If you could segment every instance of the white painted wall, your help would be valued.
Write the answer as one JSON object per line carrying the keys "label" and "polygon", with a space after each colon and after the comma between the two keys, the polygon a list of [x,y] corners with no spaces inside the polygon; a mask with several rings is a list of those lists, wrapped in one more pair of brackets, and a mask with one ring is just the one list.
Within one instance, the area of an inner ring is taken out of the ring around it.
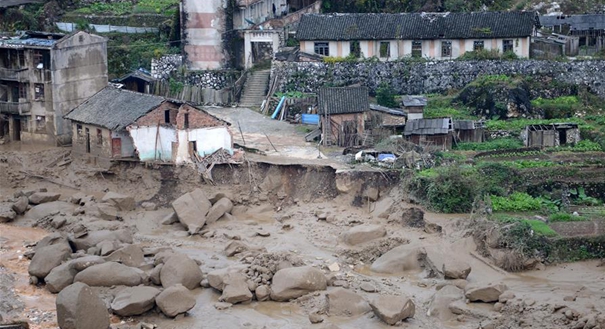
{"label": "white painted wall", "polygon": [[173,128],[159,127],[159,138],[157,138],[157,150],[156,147],[156,136],[158,131],[158,127],[143,127],[130,127],[129,131],[141,161],[161,160],[167,162],[172,161],[172,143],[177,141],[176,131]]}
{"label": "white painted wall", "polygon": [[189,154],[189,142],[196,141],[198,153],[202,157],[210,154],[221,148],[223,148],[233,155],[232,142],[232,137],[227,128],[228,127],[215,127],[211,128],[204,128],[184,130],[178,131],[178,138],[179,142],[177,152],[176,164],[186,163],[190,163],[191,161]]}

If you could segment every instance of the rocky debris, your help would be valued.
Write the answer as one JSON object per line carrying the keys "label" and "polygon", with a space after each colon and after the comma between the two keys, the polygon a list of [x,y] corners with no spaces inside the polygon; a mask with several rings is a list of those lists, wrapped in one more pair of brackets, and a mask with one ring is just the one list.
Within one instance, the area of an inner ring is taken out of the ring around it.
{"label": "rocky debris", "polygon": [[57,193],[45,192],[37,192],[29,196],[29,203],[36,205],[55,201],[59,200],[61,194]]}
{"label": "rocky debris", "polygon": [[188,289],[180,284],[177,284],[167,288],[159,294],[156,297],[155,301],[159,309],[168,317],[174,317],[179,314],[184,313],[192,309],[196,304],[195,299]]}
{"label": "rocky debris", "polygon": [[332,263],[332,264],[328,266],[328,269],[332,272],[338,272],[340,271],[340,267],[338,263],[336,262]]}
{"label": "rocky debris", "polygon": [[137,287],[130,287],[123,290],[117,294],[111,304],[111,308],[115,314],[122,316],[131,316],[143,314],[153,308],[155,304],[155,298],[160,292],[160,290],[156,288],[143,286]]}
{"label": "rocky debris", "polygon": [[107,241],[103,241],[96,245],[96,247],[99,251],[100,256],[107,256],[111,254],[121,247],[120,246],[119,242],[115,241],[111,241],[105,240]]}
{"label": "rocky debris", "polygon": [[506,285],[502,284],[495,284],[497,285],[479,286],[475,286],[469,285],[465,290],[465,295],[468,300],[472,302],[476,302],[477,301],[489,303],[498,301],[500,296],[503,292],[507,290]]}
{"label": "rocky debris", "polygon": [[282,269],[276,272],[272,279],[271,292],[271,299],[277,301],[286,301],[300,297],[310,292],[321,290],[325,290],[327,286],[327,281],[323,272],[315,268],[308,266],[301,267],[295,267]]}
{"label": "rocky debris", "polygon": [[213,306],[218,310],[223,310],[228,309],[233,306],[233,304],[225,302],[218,302],[213,304]]}
{"label": "rocky debris", "polygon": [[73,205],[69,203],[61,201],[55,201],[36,205],[34,206],[26,212],[25,217],[38,221],[42,221],[49,218],[53,217],[60,213],[71,214],[73,211]]}
{"label": "rocky debris", "polygon": [[215,203],[213,205],[208,212],[206,216],[206,224],[211,224],[215,222],[220,218],[227,213],[231,212],[233,208],[233,204],[231,200],[227,198],[222,198]]}
{"label": "rocky debris", "polygon": [[265,252],[266,250],[265,248],[256,246],[252,246],[248,245],[241,241],[237,240],[235,240],[228,244],[225,249],[225,253],[227,257],[230,257],[241,253],[250,251],[261,252]]}
{"label": "rocky debris", "polygon": [[241,274],[245,270],[245,266],[232,266],[227,268],[219,269],[215,270],[208,273],[206,277],[210,286],[215,289],[219,291],[223,291],[231,274]]}
{"label": "rocky debris", "polygon": [[133,245],[129,245],[125,247],[117,250],[113,252],[109,255],[104,258],[107,261],[119,262],[127,266],[134,267],[139,267],[145,263],[144,255],[142,250],[139,246]]}
{"label": "rocky debris", "polygon": [[368,187],[364,190],[363,195],[363,199],[372,201],[373,202],[378,200],[379,196],[379,191],[377,188],[373,187]]}
{"label": "rocky debris", "polygon": [[429,234],[433,234],[440,233],[444,230],[442,228],[440,225],[433,223],[426,222],[426,223],[424,227],[424,231]]}
{"label": "rocky debris", "polygon": [[69,245],[69,242],[67,236],[61,233],[57,232],[49,234],[36,243],[35,248],[34,246],[34,251],[36,251],[40,249],[51,245],[62,244]]}
{"label": "rocky debris", "polygon": [[107,192],[101,200],[102,203],[106,203],[115,206],[118,210],[123,211],[130,211],[135,210],[135,201],[133,197],[128,196],[114,192]]}
{"label": "rocky debris", "polygon": [[12,205],[8,203],[0,203],[0,223],[10,222],[14,220],[16,218],[17,214],[13,209]]}
{"label": "rocky debris", "polygon": [[163,218],[161,222],[162,225],[170,225],[178,222],[179,220],[175,212],[172,212]]}
{"label": "rocky debris", "polygon": [[20,196],[17,201],[12,204],[12,208],[15,212],[16,214],[20,215],[24,214],[27,210],[28,209],[29,201],[28,197],[24,196]]}
{"label": "rocky debris", "polygon": [[309,314],[308,318],[310,322],[310,323],[315,324],[322,323],[324,320],[320,313],[314,312]]}
{"label": "rocky debris", "polygon": [[402,216],[402,225],[405,226],[420,228],[424,228],[426,224],[424,218],[424,213],[421,209],[413,207],[414,208],[404,209]]}
{"label": "rocky debris", "polygon": [[408,245],[403,245],[394,248],[381,256],[371,265],[372,272],[393,274],[413,270],[417,270],[421,269],[421,262],[426,256],[426,252],[424,249]]}
{"label": "rocky debris", "polygon": [[367,301],[362,297],[351,291],[343,288],[335,288],[326,293],[327,308],[329,316],[345,316],[352,317],[364,314],[372,310]]}
{"label": "rocky debris", "polygon": [[102,220],[112,221],[117,220],[120,218],[118,213],[118,209],[114,204],[104,203],[100,203],[95,205],[96,214],[95,215],[99,218],[104,219]]}
{"label": "rocky debris", "polygon": [[157,210],[158,207],[157,204],[156,204],[152,202],[143,202],[141,205],[142,208],[147,211],[153,211]]}
{"label": "rocky debris", "polygon": [[198,264],[194,260],[183,254],[174,254],[167,259],[160,271],[160,280],[164,289],[174,285],[179,284],[191,290],[198,287],[203,278],[203,274]]}
{"label": "rocky debris", "polygon": [[447,285],[441,289],[436,292],[431,299],[428,310],[427,314],[432,317],[436,317],[443,321],[449,321],[457,316],[451,312],[449,308],[450,304],[456,301],[464,299],[464,291],[452,285]]}
{"label": "rocky debris", "polygon": [[104,263],[106,262],[104,258],[99,256],[93,256],[95,255],[91,256],[86,256],[79,258],[73,259],[75,260],[70,261],[71,267],[78,272],[82,271],[92,266]]}
{"label": "rocky debris", "polygon": [[74,282],[81,282],[93,287],[108,287],[120,285],[129,286],[139,286],[142,282],[142,271],[138,269],[114,262],[107,262],[102,264],[91,266],[80,272],[74,277]]}
{"label": "rocky debris", "polygon": [[470,265],[465,262],[458,260],[450,258],[445,258],[442,267],[442,271],[446,279],[466,279],[470,273],[471,269]]}
{"label": "rocky debris", "polygon": [[230,192],[226,191],[218,191],[220,192],[215,192],[208,194],[208,198],[211,203],[213,204],[217,203],[220,199],[226,198],[230,200],[234,200],[234,197]]}
{"label": "rocky debris", "polygon": [[247,302],[251,301],[253,296],[250,290],[246,281],[247,279],[245,275],[241,273],[236,272],[234,273],[230,273],[225,277],[223,279],[224,284],[223,293],[219,299],[221,301],[233,304]]}
{"label": "rocky debris", "polygon": [[368,282],[363,282],[360,286],[359,288],[363,291],[371,293],[376,292],[377,292],[377,288],[372,284]]}
{"label": "rocky debris", "polygon": [[383,226],[379,225],[360,225],[350,229],[346,232],[344,236],[344,240],[347,244],[351,245],[355,245],[367,242],[375,239],[380,238],[386,235],[386,230]]}
{"label": "rocky debris", "polygon": [[506,290],[508,291],[505,291],[499,296],[498,301],[503,304],[508,302],[508,301],[512,300],[517,297],[516,296],[512,291]]}
{"label": "rocky debris", "polygon": [[72,250],[68,244],[62,243],[47,246],[37,249],[35,254],[30,263],[28,270],[29,274],[38,278],[39,279],[44,279],[51,271],[53,269],[58,266],[71,255]]}
{"label": "rocky debris", "polygon": [[62,290],[68,286],[72,284],[75,276],[78,272],[73,267],[71,262],[67,262],[52,269],[48,275],[44,279],[46,284],[46,288],[52,293],[58,293]]}
{"label": "rocky debris", "polygon": [[57,320],[58,324],[61,329],[108,329],[110,324],[109,315],[106,306],[99,296],[88,286],[82,283],[74,283],[61,291],[58,295],[56,300]]}
{"label": "rocky debris", "polygon": [[213,206],[203,191],[199,188],[181,196],[172,203],[172,206],[179,220],[188,230],[190,234],[195,234],[199,232],[206,222],[206,216],[211,208]]}
{"label": "rocky debris", "polygon": [[163,264],[159,264],[153,268],[149,274],[151,282],[156,285],[161,285],[161,277],[160,279],[161,270],[163,266]]}
{"label": "rocky debris", "polygon": [[270,297],[271,291],[269,286],[265,285],[260,285],[262,286],[258,286],[255,290],[255,296],[258,301],[265,301],[269,299]]}
{"label": "rocky debris", "polygon": [[82,238],[72,239],[72,241],[77,250],[87,250],[92,247],[96,246],[99,243],[105,241],[116,241],[122,243],[132,244],[133,240],[132,235],[130,231],[126,229],[122,229],[120,230],[111,231],[109,230],[101,230],[92,232],[88,232],[86,236]]}
{"label": "rocky debris", "polygon": [[415,316],[415,305],[411,299],[403,296],[382,295],[370,301],[370,305],[375,314],[383,321],[390,325],[394,325],[398,322]]}

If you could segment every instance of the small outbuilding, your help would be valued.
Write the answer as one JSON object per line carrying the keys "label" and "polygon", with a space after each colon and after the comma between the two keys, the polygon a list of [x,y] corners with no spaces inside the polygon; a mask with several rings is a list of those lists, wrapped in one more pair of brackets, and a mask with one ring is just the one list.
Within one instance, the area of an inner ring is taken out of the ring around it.
{"label": "small outbuilding", "polygon": [[483,121],[463,120],[454,120],[453,123],[454,127],[455,139],[456,142],[473,142],[478,143],[486,141],[485,130],[485,124]]}
{"label": "small outbuilding", "polygon": [[418,145],[428,148],[440,150],[451,150],[454,133],[453,125],[451,118],[439,118],[437,119],[416,119],[408,120],[404,130],[404,137],[409,141]]}
{"label": "small outbuilding", "polygon": [[68,113],[65,118],[72,121],[72,146],[74,155],[100,165],[108,165],[113,161],[127,160],[168,162],[178,164],[194,162],[198,156],[203,157],[222,148],[232,154],[233,150],[232,137],[228,127],[228,123],[186,103],[157,96],[130,91],[112,86],[108,86]]}
{"label": "small outbuilding", "polygon": [[151,93],[151,85],[156,79],[152,77],[150,73],[142,69],[138,69],[114,81],[123,85],[122,89],[125,89],[141,93],[145,93],[147,94]]}
{"label": "small outbuilding", "polygon": [[318,110],[322,131],[323,145],[337,145],[343,147],[355,146],[359,145],[363,142],[364,126],[366,115],[370,108],[369,101],[369,92],[367,87],[327,87],[319,89]]}
{"label": "small outbuilding", "polygon": [[575,145],[580,139],[580,132],[577,123],[554,123],[552,124],[542,124],[528,125],[522,133],[522,138],[526,147],[556,147],[566,145]]}
{"label": "small outbuilding", "polygon": [[417,119],[423,119],[424,108],[426,107],[427,103],[427,97],[420,95],[407,95],[402,97],[402,105],[404,110],[407,114],[408,120]]}

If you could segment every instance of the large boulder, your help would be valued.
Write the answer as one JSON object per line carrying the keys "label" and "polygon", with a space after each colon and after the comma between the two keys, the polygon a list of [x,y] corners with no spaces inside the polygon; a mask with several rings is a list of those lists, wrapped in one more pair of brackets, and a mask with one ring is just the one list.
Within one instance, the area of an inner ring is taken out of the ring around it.
{"label": "large boulder", "polygon": [[105,257],[105,260],[108,261],[118,262],[131,267],[138,267],[144,264],[145,262],[144,254],[142,248],[136,245],[129,245],[125,247],[117,250]]}
{"label": "large boulder", "polygon": [[371,271],[379,273],[395,274],[407,271],[416,271],[421,269],[422,262],[426,256],[426,252],[424,249],[411,245],[402,245],[392,249],[377,259],[371,266]]}
{"label": "large boulder", "polygon": [[344,240],[347,244],[351,245],[355,245],[370,241],[375,239],[380,238],[386,235],[386,230],[383,226],[379,225],[360,225],[350,229],[346,232],[344,236]]}
{"label": "large boulder", "polygon": [[72,266],[71,262],[63,263],[63,264],[52,269],[48,275],[44,279],[46,284],[46,288],[52,293],[58,293],[65,288],[73,283],[74,278],[77,272]]}
{"label": "large boulder", "polygon": [[474,285],[470,285],[466,287],[465,291],[465,295],[467,299],[472,302],[476,301],[489,303],[498,301],[501,294],[508,289],[506,285],[502,284],[495,284],[497,285],[478,286]]}
{"label": "large boulder", "polygon": [[449,305],[454,302],[460,300],[464,299],[464,291],[452,285],[447,285],[441,289],[436,292],[431,299],[429,306],[428,313],[427,311],[428,316],[435,317],[443,321],[447,321],[452,319],[457,316],[449,310]]}
{"label": "large boulder", "polygon": [[160,292],[160,290],[156,288],[143,286],[137,287],[130,287],[123,290],[117,294],[111,304],[111,308],[115,314],[122,316],[129,316],[140,315],[148,311],[154,307],[156,297]]}
{"label": "large boulder", "polygon": [[20,196],[17,201],[12,204],[12,209],[19,215],[20,215],[24,214],[27,210],[29,203],[29,198],[25,196]]}
{"label": "large boulder", "polygon": [[58,232],[57,232],[49,234],[36,243],[35,248],[34,246],[34,251],[36,251],[42,248],[52,245],[62,244],[69,245],[69,241],[66,235],[63,234]]}
{"label": "large boulder", "polygon": [[223,292],[219,300],[225,302],[233,304],[246,302],[251,301],[253,296],[251,292],[247,283],[247,278],[244,274],[240,273],[229,273],[224,279],[225,286],[224,284]]}
{"label": "large boulder", "polygon": [[227,198],[222,198],[216,202],[211,208],[206,216],[206,224],[211,224],[215,222],[225,214],[230,212],[233,208],[233,204],[231,200]]}
{"label": "large boulder", "polygon": [[445,258],[442,267],[442,271],[446,279],[466,279],[471,272],[471,268],[469,264],[465,262],[458,260],[450,258]]}
{"label": "large boulder", "polygon": [[179,284],[177,284],[166,289],[156,296],[155,302],[160,310],[168,317],[174,317],[191,309],[196,305],[196,300],[187,288]]}
{"label": "large boulder", "polygon": [[88,233],[85,237],[72,240],[73,243],[77,250],[87,250],[101,242],[106,241],[116,241],[129,244],[133,243],[133,239],[132,235],[130,231],[126,229],[122,229],[120,230],[111,231],[107,230],[101,230]]}
{"label": "large boulder", "polygon": [[212,205],[203,191],[198,188],[191,192],[184,194],[173,202],[172,206],[179,220],[188,230],[190,234],[195,234],[199,232],[206,222],[206,216],[211,208]]}
{"label": "large boulder", "polygon": [[229,280],[231,274],[241,274],[246,268],[246,266],[233,266],[225,268],[214,270],[208,273],[206,277],[210,286],[216,290],[223,291]]}
{"label": "large boulder", "polygon": [[107,262],[102,264],[91,266],[80,272],[74,277],[74,282],[83,282],[90,286],[110,287],[118,285],[131,286],[139,286],[142,282],[142,276],[144,272],[138,269],[114,262]]}
{"label": "large boulder", "polygon": [[10,222],[14,220],[16,218],[17,214],[13,209],[12,205],[8,203],[0,203],[0,223]]}
{"label": "large boulder", "polygon": [[413,317],[415,313],[415,305],[411,299],[403,296],[382,295],[376,298],[370,302],[370,305],[375,314],[382,320],[388,324],[393,325],[400,321]]}
{"label": "large boulder", "polygon": [[115,206],[118,209],[122,211],[131,211],[135,209],[135,201],[133,197],[128,196],[124,195],[114,192],[109,192],[102,198],[101,202],[111,204]]}
{"label": "large boulder", "polygon": [[371,307],[365,299],[359,295],[349,290],[340,287],[331,290],[326,294],[327,308],[328,314],[331,316],[347,316],[352,317],[364,314],[371,311]]}
{"label": "large boulder", "polygon": [[277,301],[286,301],[300,297],[310,292],[321,290],[325,290],[327,286],[327,281],[323,272],[315,268],[308,266],[296,267],[282,269],[276,272],[272,279],[271,291],[271,299]]}
{"label": "large boulder", "polygon": [[29,265],[28,272],[31,276],[34,276],[40,279],[44,279],[55,267],[59,266],[62,262],[68,258],[72,251],[69,245],[64,243],[61,243],[44,247],[37,250]]}
{"label": "large boulder", "polygon": [[402,225],[405,226],[420,228],[424,228],[426,224],[424,218],[424,213],[421,209],[412,207],[414,208],[405,209],[402,214]]}
{"label": "large boulder", "polygon": [[36,205],[40,204],[45,203],[56,201],[60,198],[61,194],[57,193],[47,192],[37,192],[29,196],[29,203]]}
{"label": "large boulder", "polygon": [[203,278],[203,274],[199,266],[194,260],[183,254],[174,254],[173,256],[169,257],[163,266],[160,272],[160,280],[164,288],[167,288],[176,284],[180,284],[189,289],[194,289],[199,286]]}
{"label": "large boulder", "polygon": [[104,220],[111,221],[118,220],[119,218],[118,208],[113,204],[105,203],[100,203],[93,206],[94,210],[92,211],[92,215]]}
{"label": "large boulder", "polygon": [[109,315],[105,304],[101,299],[90,287],[82,283],[74,283],[61,291],[57,297],[56,302],[57,320],[58,324],[61,329],[108,329],[110,324]]}
{"label": "large boulder", "polygon": [[74,259],[75,260],[70,261],[71,267],[78,272],[82,271],[92,266],[104,263],[106,262],[104,258],[99,256],[93,256],[86,256]]}

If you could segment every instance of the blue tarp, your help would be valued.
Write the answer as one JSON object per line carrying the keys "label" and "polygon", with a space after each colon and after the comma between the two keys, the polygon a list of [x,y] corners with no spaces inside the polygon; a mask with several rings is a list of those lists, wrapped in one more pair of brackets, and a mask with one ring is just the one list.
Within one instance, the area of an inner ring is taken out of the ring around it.
{"label": "blue tarp", "polygon": [[302,118],[301,120],[302,124],[315,125],[319,125],[319,115],[317,114],[302,114]]}
{"label": "blue tarp", "polygon": [[379,154],[378,157],[378,161],[385,161],[387,159],[394,159],[396,158],[394,154]]}

